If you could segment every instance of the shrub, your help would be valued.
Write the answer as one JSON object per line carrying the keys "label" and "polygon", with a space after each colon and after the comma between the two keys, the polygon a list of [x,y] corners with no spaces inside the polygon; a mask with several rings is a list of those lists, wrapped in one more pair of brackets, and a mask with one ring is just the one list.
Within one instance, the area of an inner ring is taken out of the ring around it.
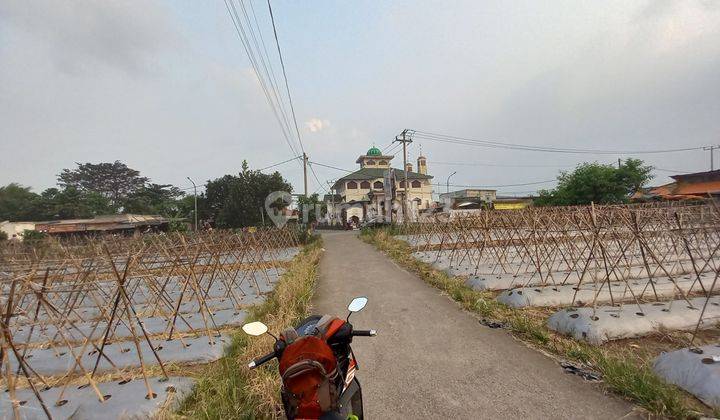
{"label": "shrub", "polygon": [[47,237],[47,234],[39,231],[31,230],[27,229],[23,231],[22,236],[25,242],[26,241],[39,241]]}

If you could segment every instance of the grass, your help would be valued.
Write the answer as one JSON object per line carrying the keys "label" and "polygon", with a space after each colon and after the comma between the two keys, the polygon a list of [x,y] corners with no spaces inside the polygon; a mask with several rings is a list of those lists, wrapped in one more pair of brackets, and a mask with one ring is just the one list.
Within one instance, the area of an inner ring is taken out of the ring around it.
{"label": "grass", "polygon": [[[266,418],[284,418],[279,396],[280,380],[277,371],[277,362],[271,362],[252,371],[245,366],[251,359],[267,353],[272,349],[273,339],[267,335],[260,337],[248,337],[241,330],[233,334],[233,340],[225,356],[218,361],[207,366],[193,392],[182,404],[175,416],[209,419],[241,418],[245,419]],[[259,320],[267,324],[271,332],[278,333],[308,315],[311,308],[311,301],[317,276],[317,267],[321,252],[321,239],[317,238],[310,243],[292,262],[273,291],[264,303],[251,308],[247,322]]]}
{"label": "grass", "polygon": [[462,308],[502,325],[518,338],[540,349],[565,359],[580,363],[602,375],[604,387],[644,408],[652,415],[673,418],[696,418],[710,412],[708,408],[677,387],[665,382],[653,373],[650,365],[652,358],[642,357],[622,349],[606,350],[556,334],[545,326],[545,314],[532,308],[514,309],[496,301],[492,293],[466,287],[463,280],[434,269],[431,265],[415,259],[412,255],[412,249],[406,242],[394,239],[388,230],[378,229],[362,231],[361,239],[374,245],[406,269],[413,272],[426,282],[442,291],[458,303]]}

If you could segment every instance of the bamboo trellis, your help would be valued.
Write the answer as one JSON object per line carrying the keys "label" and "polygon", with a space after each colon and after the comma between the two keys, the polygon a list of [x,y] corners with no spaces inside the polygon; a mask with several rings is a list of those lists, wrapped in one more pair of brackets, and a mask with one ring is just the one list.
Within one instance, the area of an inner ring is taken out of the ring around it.
{"label": "bamboo trellis", "polygon": [[[0,369],[1,382],[13,401],[16,416],[19,402],[14,397],[18,386],[30,388],[49,418],[51,405],[63,405],[65,391],[71,384],[91,387],[100,401],[106,400],[97,385],[99,373],[119,377],[121,384],[141,375],[145,382],[148,398],[156,397],[149,380],[151,374],[150,365],[156,365],[162,377],[167,378],[166,363],[174,361],[163,357],[161,342],[177,341],[184,347],[190,346],[189,340],[205,336],[209,344],[214,345],[226,323],[270,289],[298,248],[298,237],[293,229],[247,229],[236,232],[218,231],[193,235],[178,234],[119,237],[49,239],[33,246],[13,244],[0,248]],[[52,386],[63,388],[55,401],[43,401],[41,391]],[[37,358],[46,354],[68,361],[66,365],[51,366]],[[124,356],[110,355],[108,346],[119,343]]]}

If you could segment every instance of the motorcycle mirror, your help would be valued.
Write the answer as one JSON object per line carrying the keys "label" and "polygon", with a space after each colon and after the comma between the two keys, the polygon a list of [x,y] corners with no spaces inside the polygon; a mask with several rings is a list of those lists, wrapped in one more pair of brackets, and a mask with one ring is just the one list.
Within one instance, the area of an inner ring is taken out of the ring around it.
{"label": "motorcycle mirror", "polygon": [[364,297],[357,297],[352,300],[348,306],[347,310],[352,313],[361,311],[366,305],[368,301],[368,298],[363,296]]}
{"label": "motorcycle mirror", "polygon": [[248,323],[242,326],[242,330],[247,334],[253,336],[259,336],[264,334],[268,332],[268,327],[263,323],[259,321]]}

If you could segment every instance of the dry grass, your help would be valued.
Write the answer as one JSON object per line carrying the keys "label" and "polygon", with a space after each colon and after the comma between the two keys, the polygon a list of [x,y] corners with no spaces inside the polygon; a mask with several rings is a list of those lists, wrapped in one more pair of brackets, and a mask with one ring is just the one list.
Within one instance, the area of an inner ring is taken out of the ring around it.
{"label": "dry grass", "polygon": [[[283,418],[279,394],[280,382],[277,372],[277,362],[272,362],[251,372],[246,365],[251,359],[267,353],[272,349],[273,339],[267,335],[260,337],[249,337],[238,331],[233,336],[233,341],[226,355],[217,362],[208,366],[191,395],[182,404],[176,415],[182,417],[213,419],[246,418]],[[321,252],[320,238],[306,247],[292,262],[276,287],[264,303],[250,310],[248,321],[260,320],[267,324],[271,332],[278,332],[292,325],[309,314],[317,275],[317,267]]]}
{"label": "dry grass", "polygon": [[635,347],[615,345],[596,347],[556,334],[545,327],[548,310],[511,308],[496,301],[493,293],[477,291],[467,287],[462,279],[450,276],[413,257],[411,248],[407,243],[393,238],[387,230],[369,230],[362,233],[363,240],[374,245],[402,266],[417,275],[429,284],[441,290],[454,300],[464,309],[485,318],[503,325],[515,336],[532,346],[563,359],[574,361],[601,374],[605,388],[641,406],[654,416],[677,418],[695,418],[713,413],[708,407],[677,387],[666,383],[652,372],[651,363],[657,353],[635,351],[643,347],[640,339]]}

